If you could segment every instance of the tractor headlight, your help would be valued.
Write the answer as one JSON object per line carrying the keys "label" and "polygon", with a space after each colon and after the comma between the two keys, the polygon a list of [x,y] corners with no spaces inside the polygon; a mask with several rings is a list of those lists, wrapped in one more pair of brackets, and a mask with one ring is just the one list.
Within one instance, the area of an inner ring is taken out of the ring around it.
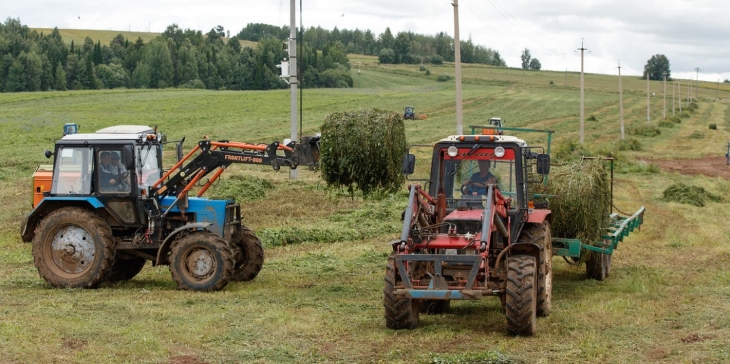
{"label": "tractor headlight", "polygon": [[504,156],[505,154],[505,149],[501,146],[499,146],[495,148],[494,152],[496,157],[500,158]]}
{"label": "tractor headlight", "polygon": [[452,145],[452,146],[449,147],[447,151],[448,155],[453,158],[454,157],[456,157],[458,153],[458,148]]}

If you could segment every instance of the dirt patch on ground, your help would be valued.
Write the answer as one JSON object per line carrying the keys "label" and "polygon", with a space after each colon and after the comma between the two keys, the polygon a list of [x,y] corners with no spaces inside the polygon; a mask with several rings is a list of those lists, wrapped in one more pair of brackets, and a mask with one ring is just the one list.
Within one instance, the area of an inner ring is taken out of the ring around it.
{"label": "dirt patch on ground", "polygon": [[723,156],[712,156],[695,159],[668,160],[648,159],[644,160],[645,162],[654,164],[666,171],[671,172],[675,172],[687,175],[703,175],[713,177],[722,177],[726,179],[730,179],[730,166],[727,165],[727,159]]}

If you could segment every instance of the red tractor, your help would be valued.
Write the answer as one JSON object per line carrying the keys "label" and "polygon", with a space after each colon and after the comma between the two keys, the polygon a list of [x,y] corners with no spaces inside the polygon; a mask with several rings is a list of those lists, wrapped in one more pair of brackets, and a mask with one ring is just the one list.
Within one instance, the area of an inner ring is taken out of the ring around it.
{"label": "red tractor", "polygon": [[[552,131],[528,129],[508,128],[492,123],[486,126],[472,126],[472,132],[482,130],[482,135],[454,135],[441,140],[432,147],[430,173],[426,178],[414,179],[415,156],[409,152],[404,159],[403,172],[414,182],[424,182],[423,186],[416,183],[410,185],[409,201],[403,216],[403,227],[399,239],[391,242],[393,251],[387,262],[384,290],[384,303],[386,326],[392,329],[413,329],[418,325],[420,313],[442,313],[449,309],[451,300],[472,300],[490,296],[499,296],[504,309],[508,334],[531,335],[536,332],[536,317],[550,315],[552,294],[552,255],[563,256],[569,263],[585,261],[587,277],[599,280],[605,279],[610,271],[611,253],[628,234],[643,223],[644,207],[628,218],[607,210],[609,225],[600,229],[605,232],[597,242],[584,242],[574,238],[554,238],[551,232],[551,212],[548,208],[548,196],[535,193],[537,186],[546,185],[550,166],[549,154]],[[548,133],[547,153],[542,147],[530,147],[524,140],[503,134],[504,130]]]}

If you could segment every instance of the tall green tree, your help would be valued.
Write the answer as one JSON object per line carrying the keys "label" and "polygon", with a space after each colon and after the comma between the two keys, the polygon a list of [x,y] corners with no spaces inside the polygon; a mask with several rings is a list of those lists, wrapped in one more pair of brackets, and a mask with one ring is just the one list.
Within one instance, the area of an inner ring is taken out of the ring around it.
{"label": "tall green tree", "polygon": [[529,69],[530,67],[531,55],[529,49],[525,48],[522,53],[520,57],[522,62],[521,65],[522,69]]}
{"label": "tall green tree", "polygon": [[671,80],[671,74],[670,63],[668,59],[665,55],[661,54],[655,54],[648,60],[644,70],[642,78],[646,79],[647,72],[651,75],[648,77],[652,80],[663,80],[665,74],[666,74],[667,80]]}

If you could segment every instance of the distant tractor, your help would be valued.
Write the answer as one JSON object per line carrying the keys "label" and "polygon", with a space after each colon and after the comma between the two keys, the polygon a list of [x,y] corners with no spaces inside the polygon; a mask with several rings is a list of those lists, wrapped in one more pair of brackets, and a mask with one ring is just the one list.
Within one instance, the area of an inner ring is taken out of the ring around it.
{"label": "distant tractor", "polygon": [[404,109],[403,119],[406,120],[410,119],[411,120],[415,120],[416,114],[415,116],[414,107],[412,106],[406,106]]}
{"label": "distant tractor", "polygon": [[516,335],[533,335],[536,331],[536,316],[549,316],[552,308],[552,256],[557,255],[577,259],[589,250],[597,259],[588,260],[587,275],[592,278],[604,279],[610,269],[610,255],[618,242],[643,221],[643,207],[629,219],[611,215],[612,227],[605,229],[612,232],[598,246],[589,246],[576,239],[553,238],[551,231],[551,213],[545,201],[536,199],[535,187],[545,182],[550,169],[550,157],[542,147],[529,146],[523,139],[486,131],[502,126],[501,119],[492,118],[487,126],[471,127],[484,132],[478,135],[454,135],[440,140],[432,148],[430,174],[424,179],[412,178],[415,168],[415,155],[409,152],[404,159],[403,171],[411,180],[409,198],[403,217],[403,225],[399,239],[392,241],[392,252],[387,261],[384,283],[384,315],[387,328],[395,329],[413,329],[418,325],[420,313],[443,313],[449,310],[451,300],[474,300],[489,296],[499,296],[505,313],[508,333]]}
{"label": "distant tractor", "polygon": [[63,132],[63,136],[71,134],[76,134],[80,128],[76,123],[67,123],[64,125]]}
{"label": "distant tractor", "polygon": [[[222,289],[230,280],[247,281],[257,277],[264,260],[264,250],[258,237],[242,221],[241,206],[233,200],[210,200],[201,196],[232,163],[270,165],[277,171],[282,165],[294,169],[299,165],[316,165],[319,139],[308,138],[304,144],[292,143],[251,144],[238,142],[201,140],[193,150],[183,156],[182,140],[177,143],[178,161],[172,168],[163,169],[162,160],[163,144],[162,135],[150,127],[122,125],[87,134],[68,134],[56,142],[54,152],[46,151],[47,158],[54,156],[54,164],[37,169],[34,179],[33,209],[24,220],[21,231],[23,241],[32,243],[34,263],[41,277],[54,287],[93,288],[104,282],[129,280],[139,273],[148,259],[154,265],[168,265],[173,278],[181,290],[210,291]],[[189,196],[194,185],[200,187],[196,195]]]}

